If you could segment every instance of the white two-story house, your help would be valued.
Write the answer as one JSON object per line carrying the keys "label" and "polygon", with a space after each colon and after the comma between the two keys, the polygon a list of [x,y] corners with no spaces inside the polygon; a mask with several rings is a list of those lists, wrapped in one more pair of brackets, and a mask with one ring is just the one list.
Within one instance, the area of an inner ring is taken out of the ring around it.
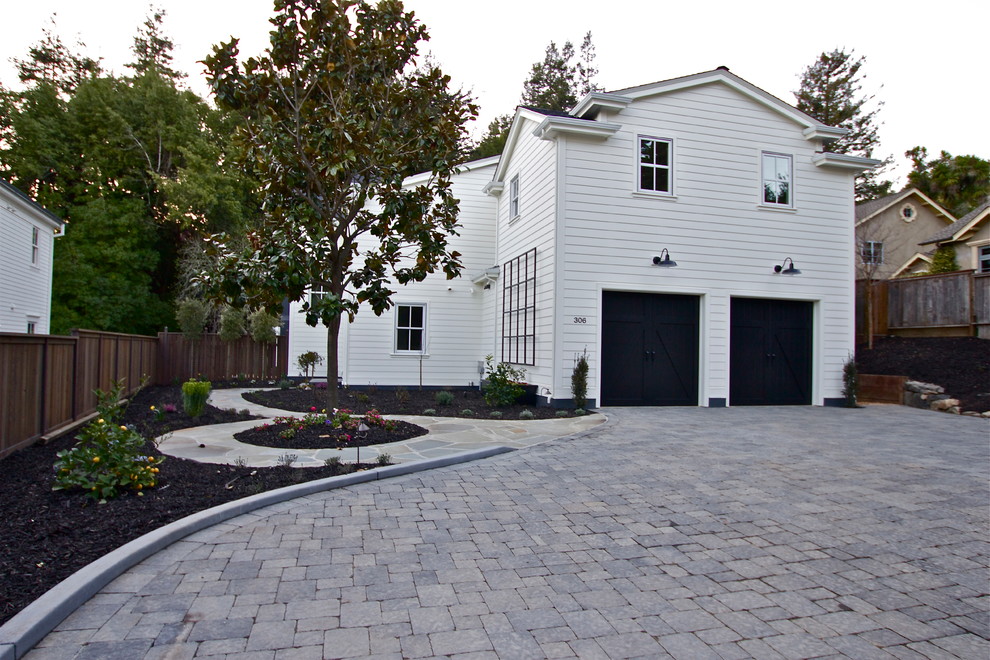
{"label": "white two-story house", "polygon": [[0,275],[0,332],[39,334],[48,334],[50,329],[50,317],[54,239],[62,234],[63,222],[9,183],[0,180]]}
{"label": "white two-story house", "polygon": [[[517,108],[502,157],[468,163],[454,183],[460,205],[460,233],[451,246],[463,254],[464,277],[451,283],[438,274],[397,291],[394,307],[380,318],[365,310],[340,334],[341,378],[346,385],[466,386],[479,384],[479,363],[487,354],[525,369],[527,382],[537,385],[541,403],[565,407],[571,404],[570,377],[577,358],[586,353],[590,365],[589,396],[596,405],[676,405],[833,404],[841,400],[842,368],[854,347],[854,175],[878,161],[828,153],[827,142],[843,135],[720,67],[708,72],[607,93],[591,93],[568,113]],[[306,326],[292,307],[290,337],[291,357],[309,349],[325,353],[325,329]]]}

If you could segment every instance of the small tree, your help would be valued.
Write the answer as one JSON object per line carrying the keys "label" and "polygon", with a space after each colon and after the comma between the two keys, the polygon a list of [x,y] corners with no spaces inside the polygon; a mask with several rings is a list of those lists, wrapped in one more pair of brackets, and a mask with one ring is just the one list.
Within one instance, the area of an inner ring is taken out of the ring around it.
{"label": "small tree", "polygon": [[223,308],[220,317],[220,321],[219,336],[222,341],[229,342],[239,339],[245,335],[245,315],[243,310],[230,306]]}
{"label": "small tree", "polygon": [[179,324],[180,329],[185,336],[191,338],[198,338],[203,334],[210,311],[208,304],[202,300],[191,298],[187,298],[178,301],[176,305],[176,318]]}
{"label": "small tree", "polygon": [[248,315],[248,320],[249,332],[253,340],[259,343],[265,344],[274,343],[276,336],[274,329],[279,323],[279,319],[262,308],[255,310]]}
{"label": "small tree", "polygon": [[[310,378],[315,374],[315,368],[324,361],[323,357],[314,351],[308,351],[299,355],[297,359],[297,364],[305,377]],[[328,376],[328,389],[330,381]]]}
{"label": "small tree", "polygon": [[[312,282],[323,282],[324,295],[303,304],[307,324],[327,326],[327,368],[332,377],[338,372],[337,340],[342,316],[353,318],[362,302],[379,315],[391,306],[392,285],[418,281],[441,269],[449,279],[460,274],[459,254],[448,248],[447,239],[455,232],[458,207],[449,183],[459,161],[463,126],[477,111],[464,94],[449,90],[450,78],[434,65],[414,70],[420,42],[428,38],[426,28],[396,0],[383,0],[376,5],[348,0],[279,0],[267,52],[240,65],[236,40],[216,46],[207,61],[209,80],[219,106],[239,113],[243,123],[239,136],[247,147],[241,164],[256,175],[265,194],[262,230],[248,234],[249,246],[244,250],[229,249],[222,237],[209,241],[218,258],[218,271],[205,274],[204,283],[214,296],[240,306],[263,306],[272,311],[284,300],[302,300]],[[415,186],[404,187],[406,177],[425,171],[430,175]],[[326,409],[337,407],[337,387],[327,387]]]}
{"label": "small tree", "polygon": [[855,408],[858,407],[857,401],[859,389],[858,374],[858,368],[854,356],[850,355],[843,367],[843,387],[842,392],[844,399],[845,407]]}
{"label": "small tree", "polygon": [[959,270],[955,250],[952,246],[940,244],[932,258],[932,262],[928,272],[930,274],[938,274],[955,272]]}
{"label": "small tree", "polygon": [[581,409],[585,408],[587,401],[587,391],[589,367],[586,350],[576,359],[574,368],[572,372],[571,383],[572,394],[575,407]]}

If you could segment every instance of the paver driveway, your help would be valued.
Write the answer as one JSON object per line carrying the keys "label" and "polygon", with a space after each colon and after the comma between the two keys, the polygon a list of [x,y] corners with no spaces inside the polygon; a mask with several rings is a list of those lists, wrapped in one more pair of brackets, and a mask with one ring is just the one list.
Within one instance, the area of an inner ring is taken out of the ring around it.
{"label": "paver driveway", "polygon": [[843,656],[859,658],[990,657],[990,529],[990,425],[982,420],[895,407],[863,408],[611,409],[612,423],[579,439],[557,441],[485,460],[336,490],[275,505],[196,534],[131,569],[66,620],[27,658],[283,658],[388,657],[555,658],[559,657],[792,658]]}

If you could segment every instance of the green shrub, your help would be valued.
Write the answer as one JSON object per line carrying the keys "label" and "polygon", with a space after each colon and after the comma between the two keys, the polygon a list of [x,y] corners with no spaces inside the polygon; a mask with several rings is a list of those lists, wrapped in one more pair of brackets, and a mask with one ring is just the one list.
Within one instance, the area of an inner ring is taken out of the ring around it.
{"label": "green shrub", "polygon": [[338,456],[332,456],[324,459],[324,466],[329,468],[338,469],[342,464],[341,458]]}
{"label": "green shrub", "polygon": [[360,403],[367,405],[370,401],[370,398],[368,394],[361,392],[355,395],[356,400]]}
{"label": "green shrub", "polygon": [[293,382],[287,379],[281,379],[278,383],[278,387],[283,390],[287,390],[293,388]]}
{"label": "green shrub", "polygon": [[858,369],[854,357],[850,356],[845,363],[843,367],[843,385],[842,392],[844,399],[844,403],[846,407],[854,408],[857,407],[858,389],[859,389],[858,380]]}
{"label": "green shrub", "polygon": [[503,413],[500,411],[494,411],[490,412],[490,417],[496,419],[500,419],[503,417]]}
{"label": "green shrub", "polygon": [[425,416],[435,416],[438,412],[434,409],[431,408],[424,410],[422,414]]}
{"label": "green shrub", "polygon": [[178,301],[176,304],[176,319],[183,334],[187,337],[199,337],[203,334],[209,314],[209,305],[202,300],[186,298]]}
{"label": "green shrub", "polygon": [[446,391],[440,391],[435,394],[435,400],[438,406],[451,405],[454,401],[454,396],[452,392]]}
{"label": "green shrub", "polygon": [[324,359],[321,355],[314,351],[301,353],[297,359],[297,364],[305,376],[310,377],[314,374],[316,366],[323,363]]}
{"label": "green shrub", "polygon": [[464,409],[459,413],[463,416],[472,416],[474,415],[474,411],[470,409]]}
{"label": "green shrub", "polygon": [[572,413],[576,416],[583,416],[587,414],[587,411],[582,408],[576,408]]}
{"label": "green shrub", "polygon": [[938,274],[958,271],[959,267],[956,258],[956,253],[953,247],[947,245],[943,245],[938,247],[932,258],[932,262],[927,274]]}
{"label": "green shrub", "polygon": [[98,419],[85,426],[79,435],[79,441],[72,449],[59,452],[53,467],[55,472],[53,490],[81,489],[92,499],[104,500],[118,496],[123,491],[129,489],[138,491],[155,486],[158,480],[159,467],[165,458],[144,455],[145,439],[131,428],[119,424],[118,420],[123,411],[118,405],[123,388],[118,380],[108,392],[96,390]]}
{"label": "green shrub", "polygon": [[276,336],[274,328],[279,324],[279,319],[262,308],[259,308],[248,315],[248,326],[250,335],[255,342],[266,344],[272,343],[276,340]]}
{"label": "green shrub", "polygon": [[183,406],[186,413],[192,418],[200,416],[205,408],[208,397],[211,390],[211,383],[208,381],[202,381],[190,380],[182,384]]}
{"label": "green shrub", "polygon": [[287,467],[291,467],[295,462],[298,458],[298,454],[285,453],[278,456],[276,463],[278,466]]}
{"label": "green shrub", "polygon": [[395,390],[395,395],[396,399],[401,406],[404,406],[410,402],[410,396],[409,391],[402,387],[400,387]]}
{"label": "green shrub", "polygon": [[486,358],[486,373],[483,391],[485,402],[492,406],[503,407],[511,405],[520,398],[525,391],[520,382],[525,376],[525,371],[513,367],[505,362],[501,362],[497,365],[493,365],[493,356],[489,354]]}
{"label": "green shrub", "polygon": [[387,453],[384,453],[377,456],[376,461],[377,465],[382,467],[387,466],[392,464],[392,459],[391,455]]}
{"label": "green shrub", "polygon": [[244,336],[245,332],[245,316],[243,310],[228,306],[223,309],[220,316],[220,321],[219,336],[221,340],[227,342],[234,341]]}
{"label": "green shrub", "polygon": [[520,419],[530,419],[528,420],[534,419],[534,413],[530,410],[527,409],[520,412],[519,415]]}
{"label": "green shrub", "polygon": [[569,411],[565,410],[559,410],[555,413],[557,417],[567,417],[570,415]]}
{"label": "green shrub", "polygon": [[587,402],[587,393],[589,365],[587,360],[586,351],[577,358],[572,372],[571,381],[571,386],[574,405],[578,408],[584,408]]}

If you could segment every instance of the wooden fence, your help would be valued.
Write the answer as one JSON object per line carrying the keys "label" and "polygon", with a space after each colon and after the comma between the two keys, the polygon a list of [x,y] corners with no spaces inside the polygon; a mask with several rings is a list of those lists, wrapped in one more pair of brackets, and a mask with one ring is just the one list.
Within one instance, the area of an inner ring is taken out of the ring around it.
{"label": "wooden fence", "polygon": [[[942,274],[901,278],[874,282],[873,329],[874,335],[928,336],[978,336],[990,338],[990,274],[978,274],[971,270]],[[857,336],[860,341],[866,340],[866,282],[857,281]]]}
{"label": "wooden fence", "polygon": [[198,376],[218,380],[244,375],[262,378],[280,378],[287,374],[287,338],[279,337],[275,344],[259,345],[247,338],[228,343],[220,342],[216,335],[207,335],[197,340],[190,340],[178,333],[160,333],[157,337],[79,330],[68,336],[58,336],[0,333],[0,458],[94,412],[97,403],[94,390],[108,390],[116,380],[122,380],[129,395],[145,380],[151,384],[165,384]]}

